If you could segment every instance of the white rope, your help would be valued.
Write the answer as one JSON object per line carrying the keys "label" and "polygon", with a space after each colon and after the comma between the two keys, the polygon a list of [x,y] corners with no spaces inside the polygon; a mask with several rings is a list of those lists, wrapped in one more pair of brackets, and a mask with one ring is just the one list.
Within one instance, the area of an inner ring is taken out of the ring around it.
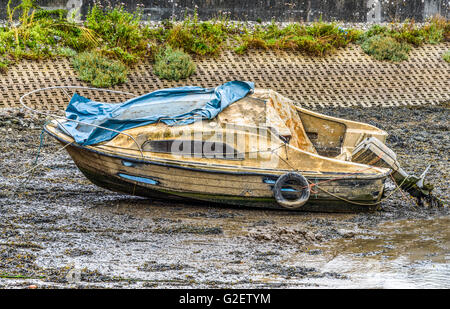
{"label": "white rope", "polygon": [[[42,166],[44,163],[53,158],[53,156],[52,156],[49,158],[45,159],[40,163],[36,165],[22,173],[16,176],[12,177],[4,177],[7,178],[9,180],[13,180],[18,178],[34,170],[40,166]],[[52,155],[55,155],[63,150],[74,143],[75,142],[71,142],[69,143],[68,143],[64,146],[56,151],[57,152],[52,153]]]}

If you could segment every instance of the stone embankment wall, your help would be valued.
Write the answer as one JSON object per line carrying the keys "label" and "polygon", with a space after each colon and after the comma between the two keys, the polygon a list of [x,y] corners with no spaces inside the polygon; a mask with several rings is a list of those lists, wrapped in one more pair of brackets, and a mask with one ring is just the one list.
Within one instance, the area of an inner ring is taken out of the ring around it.
{"label": "stone embankment wall", "polygon": [[[267,21],[273,19],[286,22],[299,21],[313,21],[321,18],[326,21],[332,21],[336,20],[348,22],[381,22],[410,19],[421,22],[434,15],[439,14],[447,18],[450,18],[450,3],[446,0],[324,0],[320,1],[314,0],[254,0],[250,1],[232,0],[115,0],[108,1],[96,0],[104,5],[111,3],[115,4],[124,3],[128,10],[135,10],[138,4],[142,4],[145,20],[159,21],[174,16],[179,19],[183,17],[186,12],[191,13],[197,8],[200,19],[208,19],[222,13],[228,14],[232,20]],[[78,14],[79,18],[83,18],[94,0],[37,0],[37,4],[46,8],[65,8]],[[0,19],[6,19],[6,6],[9,0],[0,0]],[[13,0],[14,4],[21,0]]]}
{"label": "stone embankment wall", "polygon": [[[334,54],[323,58],[311,57],[295,51],[272,51],[256,50],[244,55],[238,55],[232,51],[225,51],[216,58],[196,58],[197,73],[185,80],[175,81],[162,80],[153,74],[152,62],[142,62],[136,65],[128,76],[128,82],[112,89],[139,94],[144,94],[158,89],[190,85],[206,87],[214,87],[230,80],[252,80],[258,88],[270,88],[288,97],[304,107],[356,107],[420,105],[437,104],[450,101],[450,65],[442,59],[442,54],[450,48],[449,42],[437,45],[426,45],[412,50],[408,60],[398,63],[378,61],[364,53],[358,45],[351,45],[344,49],[337,50]],[[68,59],[63,58],[39,61],[25,60],[11,67],[7,73],[0,76],[0,109],[6,107],[20,107],[19,98],[25,93],[38,88],[62,85],[72,85],[89,86],[79,80]],[[27,102],[28,105],[41,110],[64,111],[69,100],[61,90],[31,97]]]}

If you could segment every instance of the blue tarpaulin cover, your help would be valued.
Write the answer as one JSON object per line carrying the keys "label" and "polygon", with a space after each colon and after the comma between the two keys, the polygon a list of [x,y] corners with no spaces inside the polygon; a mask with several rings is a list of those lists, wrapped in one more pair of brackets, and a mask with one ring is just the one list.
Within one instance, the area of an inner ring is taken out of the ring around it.
{"label": "blue tarpaulin cover", "polygon": [[[254,83],[245,81],[231,81],[215,88],[205,88],[190,86],[164,89],[155,91],[129,100],[120,104],[96,102],[77,94],[73,96],[66,110],[66,118],[121,131],[158,122],[162,122],[168,125],[186,125],[200,119],[211,119],[215,117],[224,109],[232,103],[244,97],[254,90]],[[68,132],[79,145],[90,145],[110,140],[119,133],[80,123],[68,121],[62,124],[64,131]]]}

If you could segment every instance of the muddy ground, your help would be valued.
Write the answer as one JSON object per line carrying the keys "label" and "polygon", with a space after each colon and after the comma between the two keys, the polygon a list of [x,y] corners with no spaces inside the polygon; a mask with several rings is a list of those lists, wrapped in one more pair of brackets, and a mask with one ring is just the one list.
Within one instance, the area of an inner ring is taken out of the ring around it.
{"label": "muddy ground", "polygon": [[[429,163],[433,164],[427,179],[435,185],[435,194],[443,200],[444,209],[419,209],[411,199],[398,192],[383,203],[380,211],[362,214],[320,214],[187,204],[175,204],[113,193],[99,188],[87,181],[64,151],[57,152],[62,147],[46,135],[39,150],[40,138],[43,121],[17,109],[0,110],[0,288],[87,288],[142,288],[177,288],[182,287],[205,288],[316,287],[416,287],[418,282],[426,283],[425,287],[450,287],[449,221],[449,108],[446,104],[441,106],[382,108],[331,108],[318,110],[327,114],[370,123],[390,132],[388,145],[396,151],[405,170],[419,175]],[[32,173],[22,174],[31,168],[39,152],[38,165]]]}

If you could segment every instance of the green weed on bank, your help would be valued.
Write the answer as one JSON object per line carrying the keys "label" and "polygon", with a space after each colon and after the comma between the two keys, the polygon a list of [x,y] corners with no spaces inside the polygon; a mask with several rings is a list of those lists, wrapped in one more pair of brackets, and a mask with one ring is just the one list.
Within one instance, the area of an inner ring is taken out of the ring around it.
{"label": "green weed on bank", "polygon": [[218,55],[225,45],[230,30],[226,20],[222,19],[199,22],[196,10],[193,16],[186,15],[184,20],[180,23],[176,23],[168,21],[165,22],[164,33],[160,33],[160,35],[154,37],[161,43],[167,44],[174,48],[182,49],[189,53],[201,56],[210,55]]}
{"label": "green weed on bank", "polygon": [[411,48],[407,43],[403,43],[399,42],[393,38],[382,34],[378,34],[367,39],[360,45],[363,51],[378,60],[400,61],[408,59],[408,54]]}
{"label": "green weed on bank", "polygon": [[332,23],[330,24],[319,21],[309,26],[298,24],[290,24],[282,28],[274,22],[266,26],[257,25],[253,31],[249,31],[240,37],[240,44],[234,49],[238,53],[242,53],[246,52],[250,49],[283,49],[298,50],[314,56],[322,56],[338,48],[347,46],[350,42],[355,42],[362,31],[351,29],[343,29],[336,24]]}
{"label": "green weed on bank", "polygon": [[128,65],[135,63],[149,55],[148,43],[149,40],[144,29],[141,25],[141,13],[138,9],[135,13],[129,13],[121,5],[113,7],[109,10],[105,10],[97,5],[94,5],[87,14],[85,26],[96,33],[101,39],[101,43],[98,49],[103,54],[119,60]]}
{"label": "green weed on bank", "polygon": [[446,51],[442,56],[443,60],[444,60],[449,63],[450,63],[450,50]]}
{"label": "green weed on bank", "polygon": [[188,77],[195,73],[196,67],[191,57],[180,49],[173,49],[169,46],[164,49],[162,49],[156,57],[154,68],[154,73],[159,77],[163,79],[173,80],[177,81]]}
{"label": "green weed on bank", "polygon": [[73,58],[72,63],[80,79],[89,83],[96,87],[108,87],[126,82],[128,70],[126,66],[120,60],[112,60],[104,56],[99,51],[86,51],[77,55]]}
{"label": "green weed on bank", "polygon": [[[76,50],[83,50],[97,44],[93,31],[81,25],[76,24],[67,20],[67,11],[61,10],[54,10],[48,11],[40,9],[35,5],[34,0],[29,0],[17,1],[9,0],[7,6],[8,24],[0,28],[0,71],[6,72],[9,65],[22,59],[30,59],[35,60],[66,55],[61,51],[68,48]],[[17,2],[15,7],[13,2]]]}
{"label": "green weed on bank", "polygon": [[401,61],[407,59],[409,51],[414,47],[418,47],[427,44],[437,44],[449,38],[450,24],[444,17],[437,16],[430,19],[428,23],[422,26],[416,25],[414,21],[406,21],[400,24],[393,24],[386,26],[375,25],[361,35],[358,41],[364,52],[379,60]]}

